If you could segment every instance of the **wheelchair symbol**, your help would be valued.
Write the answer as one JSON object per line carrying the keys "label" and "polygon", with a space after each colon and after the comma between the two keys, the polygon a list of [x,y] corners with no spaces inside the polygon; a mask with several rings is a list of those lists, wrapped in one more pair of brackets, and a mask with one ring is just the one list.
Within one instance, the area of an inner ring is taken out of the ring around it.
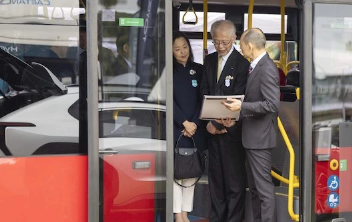
{"label": "wheelchair symbol", "polygon": [[334,191],[336,191],[339,187],[339,180],[338,176],[334,175],[333,175],[329,177],[327,183],[327,187],[328,185],[329,190]]}

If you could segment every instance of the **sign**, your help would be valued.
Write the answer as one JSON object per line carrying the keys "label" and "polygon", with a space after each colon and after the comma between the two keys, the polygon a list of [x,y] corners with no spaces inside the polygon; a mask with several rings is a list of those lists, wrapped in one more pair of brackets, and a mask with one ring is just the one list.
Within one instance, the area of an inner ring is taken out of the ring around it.
{"label": "sign", "polygon": [[330,191],[336,191],[339,187],[339,177],[335,175],[331,175],[328,179],[327,182],[327,186]]}
{"label": "sign", "polygon": [[119,18],[119,26],[128,26],[143,27],[144,25],[144,19],[142,18]]}
{"label": "sign", "polygon": [[344,160],[340,160],[340,171],[347,171],[347,159],[342,159]]}
{"label": "sign", "polygon": [[336,208],[339,204],[339,195],[336,193],[333,192],[328,195],[327,203],[329,208]]}

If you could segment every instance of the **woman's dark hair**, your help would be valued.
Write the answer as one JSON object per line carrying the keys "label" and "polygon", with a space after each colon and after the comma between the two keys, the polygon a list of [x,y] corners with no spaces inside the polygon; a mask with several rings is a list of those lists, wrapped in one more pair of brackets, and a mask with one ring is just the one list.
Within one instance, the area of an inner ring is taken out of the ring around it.
{"label": "woman's dark hair", "polygon": [[[189,39],[183,32],[178,31],[174,31],[173,34],[173,39],[172,44],[174,44],[175,40],[179,38],[184,38],[186,41],[188,45],[189,49],[189,55],[188,62],[192,61],[193,63],[194,59],[194,58],[192,50]],[[173,57],[174,62],[176,62],[176,60],[174,56]]]}

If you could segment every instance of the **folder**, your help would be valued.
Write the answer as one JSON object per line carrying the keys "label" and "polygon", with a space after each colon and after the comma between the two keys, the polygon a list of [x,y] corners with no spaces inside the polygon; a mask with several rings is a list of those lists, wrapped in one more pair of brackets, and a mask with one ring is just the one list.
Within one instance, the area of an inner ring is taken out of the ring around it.
{"label": "folder", "polygon": [[244,95],[238,95],[218,96],[204,95],[204,97],[201,111],[200,116],[199,118],[203,120],[212,120],[230,117],[233,121],[239,121],[240,111],[235,111],[235,112],[228,109],[222,104],[222,101],[227,101],[227,98],[232,98],[241,100],[242,103],[244,99]]}

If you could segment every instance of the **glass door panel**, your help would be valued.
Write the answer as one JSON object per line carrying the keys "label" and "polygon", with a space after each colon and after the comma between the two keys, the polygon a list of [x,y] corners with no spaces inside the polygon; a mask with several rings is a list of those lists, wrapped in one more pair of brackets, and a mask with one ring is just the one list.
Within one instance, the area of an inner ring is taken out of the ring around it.
{"label": "glass door panel", "polygon": [[352,204],[351,200],[352,190],[350,185],[352,181],[352,173],[348,166],[352,161],[352,62],[352,17],[351,15],[352,5],[340,4],[320,4],[316,3],[313,8],[313,55],[312,118],[313,128],[312,126],[313,145],[315,152],[315,209],[316,221],[330,221],[334,218],[345,218],[347,222],[352,220]]}
{"label": "glass door panel", "polygon": [[98,25],[99,111],[100,201],[100,222],[111,222],[115,221],[126,222],[144,222],[165,221],[166,191],[166,104],[165,97],[166,92],[162,89],[165,84],[164,77],[161,78],[165,65],[165,26],[164,1],[156,0],[140,1],[136,0],[120,1],[108,1],[100,0],[98,8]]}

